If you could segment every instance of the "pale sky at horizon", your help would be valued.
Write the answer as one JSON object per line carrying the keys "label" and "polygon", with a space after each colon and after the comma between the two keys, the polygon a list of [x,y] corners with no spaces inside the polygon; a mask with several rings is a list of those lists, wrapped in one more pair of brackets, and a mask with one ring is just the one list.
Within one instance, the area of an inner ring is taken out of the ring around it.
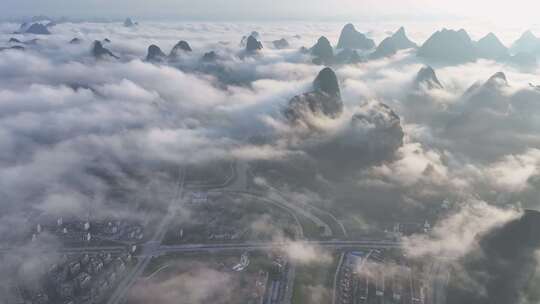
{"label": "pale sky at horizon", "polygon": [[440,18],[479,18],[494,22],[499,21],[505,23],[520,22],[537,23],[537,16],[540,9],[540,1],[528,0],[499,1],[477,0],[430,1],[426,0],[274,0],[270,1],[250,0],[128,0],[82,0],[78,1],[68,0],[2,0],[2,11],[0,15],[3,19],[44,14],[56,16],[118,18],[124,16],[133,16],[141,18],[173,18],[177,17],[207,20],[281,20],[286,19],[307,20],[322,19],[329,20],[373,18],[401,18],[405,19]]}

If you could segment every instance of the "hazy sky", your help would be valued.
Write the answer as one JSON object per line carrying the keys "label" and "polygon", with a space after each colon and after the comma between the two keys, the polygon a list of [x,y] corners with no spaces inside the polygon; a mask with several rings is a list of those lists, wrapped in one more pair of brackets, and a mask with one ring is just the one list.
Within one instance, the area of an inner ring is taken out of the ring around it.
{"label": "hazy sky", "polygon": [[176,18],[212,20],[278,20],[289,19],[312,20],[356,20],[371,18],[435,19],[445,17],[479,17],[493,21],[505,23],[521,22],[536,23],[537,15],[540,10],[540,2],[535,0],[496,1],[492,0],[455,0],[449,1],[429,0],[241,0],[80,0],[2,0],[1,18],[8,18],[44,14],[59,16],[64,15],[76,17],[113,17],[133,16],[141,18]]}

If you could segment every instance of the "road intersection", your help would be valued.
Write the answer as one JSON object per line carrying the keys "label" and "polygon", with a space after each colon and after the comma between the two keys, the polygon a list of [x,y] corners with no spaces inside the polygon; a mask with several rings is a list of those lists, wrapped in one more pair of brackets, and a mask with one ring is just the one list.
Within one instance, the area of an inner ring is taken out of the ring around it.
{"label": "road intersection", "polygon": [[[185,172],[180,168],[178,179],[167,213],[158,225],[153,236],[147,242],[136,245],[137,249],[133,254],[136,259],[136,264],[129,269],[108,300],[106,304],[118,304],[123,302],[130,289],[137,281],[153,258],[169,254],[198,252],[203,253],[286,250],[288,246],[298,243],[303,246],[312,246],[329,250],[337,250],[367,248],[398,248],[402,245],[399,241],[366,239],[354,240],[340,240],[333,234],[329,225],[308,208],[294,204],[278,193],[276,189],[271,190],[275,195],[266,195],[257,192],[247,191],[247,173],[246,164],[236,163],[231,166],[231,175],[224,184],[200,186],[195,188],[191,185],[185,184]],[[183,205],[184,193],[186,189],[194,190],[200,187],[207,191],[236,193],[258,197],[268,202],[288,210],[294,217],[299,227],[296,241],[281,241],[230,243],[183,244],[173,245],[162,245],[168,229]],[[302,231],[302,226],[296,216],[305,216],[325,228],[326,240],[305,240]],[[64,247],[60,249],[60,253],[73,254],[107,252],[114,253],[125,252],[131,250],[131,246],[103,246],[85,247]],[[0,254],[9,252],[11,248],[0,248]],[[343,231],[342,235],[346,236],[345,228],[341,226]],[[330,217],[340,224],[334,216]],[[331,236],[335,239],[328,240]]]}

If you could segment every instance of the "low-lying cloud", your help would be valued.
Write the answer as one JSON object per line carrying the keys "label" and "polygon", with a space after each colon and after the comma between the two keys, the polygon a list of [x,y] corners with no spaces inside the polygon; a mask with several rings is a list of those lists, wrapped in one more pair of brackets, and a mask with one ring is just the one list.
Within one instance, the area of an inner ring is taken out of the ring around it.
{"label": "low-lying cloud", "polygon": [[[127,207],[130,202],[148,196],[147,187],[154,178],[173,190],[176,178],[166,170],[221,161],[240,161],[252,164],[257,180],[298,195],[290,197],[336,212],[346,222],[361,219],[363,227],[372,225],[366,219],[394,221],[398,218],[427,217],[437,222],[430,235],[406,238],[408,253],[413,256],[439,255],[459,257],[475,246],[476,237],[519,216],[523,207],[537,209],[538,170],[540,153],[538,89],[527,84],[538,82],[537,70],[525,71],[514,66],[485,60],[454,66],[434,66],[443,88],[431,89],[415,85],[416,72],[425,64],[410,50],[404,50],[391,57],[354,64],[333,66],[340,84],[344,112],[334,119],[306,111],[301,123],[292,124],[282,113],[292,97],[312,90],[312,82],[322,67],[313,64],[311,56],[298,51],[301,46],[310,47],[321,34],[335,41],[339,30],[333,25],[309,25],[273,26],[261,24],[190,24],[144,23],[130,30],[115,23],[63,23],[54,27],[53,35],[25,45],[26,51],[0,50],[0,197],[0,237],[10,238],[27,233],[29,223],[22,219],[29,213],[43,215],[81,215],[92,209],[95,217],[126,216],[145,217]],[[193,48],[192,54],[182,54],[179,60],[154,64],[143,60],[149,44],[158,44],[166,54],[180,40],[187,40]],[[290,241],[284,250],[292,261],[306,263],[329,258],[323,249]],[[261,33],[264,49],[257,55],[247,57],[239,44],[241,37],[253,29]],[[111,39],[105,46],[119,56],[119,60],[98,61],[90,55],[92,41]],[[12,35],[27,41],[34,36],[11,34],[17,27],[12,24],[0,24],[0,40],[7,41]],[[163,206],[170,199],[169,194],[153,188],[150,207]],[[214,275],[223,286],[228,277],[202,271],[185,280],[197,282]],[[271,41],[285,37],[291,48],[280,50],[271,47]],[[486,83],[498,70],[505,73],[508,83]],[[216,62],[202,62],[201,57],[213,49],[217,54]],[[177,296],[153,287],[155,294],[165,294],[165,304]],[[115,189],[130,189],[120,198],[109,195]],[[208,301],[204,296],[193,295],[191,303]],[[448,206],[457,210],[441,218],[432,215],[447,212]],[[67,42],[78,36],[83,42],[74,46]],[[257,170],[267,165],[274,170]]]}

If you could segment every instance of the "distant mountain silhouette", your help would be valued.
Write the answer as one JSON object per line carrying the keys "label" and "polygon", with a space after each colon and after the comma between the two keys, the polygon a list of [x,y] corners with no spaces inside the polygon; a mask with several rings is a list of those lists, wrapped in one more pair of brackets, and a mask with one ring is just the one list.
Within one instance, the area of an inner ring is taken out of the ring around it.
{"label": "distant mountain silhouette", "polygon": [[192,48],[191,47],[187,41],[181,40],[173,47],[168,57],[175,58],[179,56],[181,52],[192,52]]}
{"label": "distant mountain silhouette", "polygon": [[466,31],[462,29],[458,31],[444,29],[433,34],[419,49],[417,55],[431,61],[437,62],[454,64],[474,61],[477,57],[476,49],[474,45]]}
{"label": "distant mountain silhouette", "polygon": [[0,51],[11,50],[16,50],[23,51],[26,49],[22,46],[20,46],[16,45],[18,46],[4,47],[0,47]]}
{"label": "distant mountain silhouette", "polygon": [[505,74],[502,72],[497,72],[488,79],[484,85],[485,86],[491,87],[495,87],[508,86],[508,81]]}
{"label": "distant mountain silhouette", "polygon": [[51,34],[47,27],[45,25],[38,23],[34,23],[24,32],[29,34],[44,35],[49,35]]}
{"label": "distant mountain silhouette", "polygon": [[344,49],[334,56],[334,62],[340,64],[351,64],[358,63],[364,61],[364,59],[360,56],[356,50],[350,49]]}
{"label": "distant mountain silhouette", "polygon": [[37,16],[32,16],[30,20],[32,22],[51,22],[53,19],[48,16],[44,15],[35,15]]}
{"label": "distant mountain silhouette", "polygon": [[444,87],[443,86],[436,75],[435,71],[434,70],[431,66],[426,66],[421,68],[417,74],[415,81],[416,86],[419,87],[424,87],[428,89],[441,89]]}
{"label": "distant mountain silhouette", "polygon": [[74,38],[68,43],[73,44],[79,44],[83,41],[79,38],[76,37]]}
{"label": "distant mountain silhouette", "polygon": [[289,104],[284,113],[289,120],[294,121],[300,119],[305,115],[305,111],[310,111],[314,114],[318,114],[333,118],[339,116],[343,110],[343,103],[341,99],[341,95],[338,81],[335,72],[330,68],[326,67],[320,71],[313,83],[313,91],[296,96],[290,100]]}
{"label": "distant mountain silhouette", "polygon": [[92,55],[97,59],[103,59],[108,57],[112,57],[113,58],[118,59],[119,57],[115,55],[109,50],[107,48],[103,47],[103,45],[100,41],[96,40],[93,45],[92,51]]}
{"label": "distant mountain silhouette", "polygon": [[395,47],[399,50],[403,49],[416,48],[418,47],[417,44],[410,40],[407,36],[404,27],[400,27],[390,38],[391,38],[393,42]]}
{"label": "distant mountain silhouette", "polygon": [[202,61],[207,62],[213,62],[217,60],[218,56],[216,52],[215,51],[212,51],[205,53],[201,59]]}
{"label": "distant mountain silhouette", "polygon": [[128,17],[128,18],[125,19],[124,24],[125,27],[132,27],[137,25],[137,24],[135,21],[134,23],[132,19]]}
{"label": "distant mountain silhouette", "polygon": [[509,57],[508,61],[513,64],[520,66],[520,67],[533,68],[537,65],[537,59],[535,55],[531,53],[525,52],[519,52],[514,55]]}
{"label": "distant mountain silhouette", "polygon": [[55,21],[50,21],[52,22],[48,22],[46,25],[47,28],[50,28],[56,26],[58,23]]}
{"label": "distant mountain silhouette", "polygon": [[497,59],[507,60],[509,56],[509,52],[507,47],[503,45],[499,39],[493,33],[489,33],[484,37],[479,40],[476,44],[477,55],[482,58],[492,59],[496,60]]}
{"label": "distant mountain silhouette", "polygon": [[247,53],[253,53],[263,49],[263,46],[261,42],[257,40],[254,36],[251,35],[247,38],[246,47],[245,49]]}
{"label": "distant mountain silhouette", "polygon": [[311,54],[315,57],[314,62],[318,64],[328,64],[332,63],[334,55],[332,46],[327,38],[323,36],[321,36],[318,40],[316,44],[310,49]]}
{"label": "distant mountain silhouette", "polygon": [[483,82],[477,82],[470,87],[465,93],[465,95],[470,95],[474,93],[478,93],[479,90],[493,91],[493,89],[498,89],[509,84],[505,74],[502,72],[498,72],[494,74],[488,79],[488,80],[482,83]]}
{"label": "distant mountain silhouette", "polygon": [[325,93],[333,97],[340,97],[340,89],[336,74],[331,68],[327,67],[321,70],[316,78],[313,83],[314,90]]}
{"label": "distant mountain silhouette", "polygon": [[402,26],[391,36],[386,38],[379,44],[377,48],[370,56],[371,59],[378,59],[391,56],[397,53],[398,50],[413,48],[417,48],[417,46],[414,42],[410,41],[406,35],[405,30]]}
{"label": "distant mountain silhouette", "polygon": [[15,34],[22,33],[23,33],[30,27],[31,23],[27,22],[24,22],[20,24],[19,29]]}
{"label": "distant mountain silhouette", "polygon": [[386,57],[389,57],[396,54],[398,50],[393,39],[391,37],[387,37],[382,41],[374,52],[369,55],[370,59],[378,59]]}
{"label": "distant mountain silhouette", "polygon": [[276,40],[275,40],[272,42],[275,48],[277,49],[281,49],[288,48],[289,46],[289,44],[287,40],[283,38],[282,39]]}
{"label": "distant mountain silhouette", "polygon": [[348,48],[353,49],[371,49],[375,47],[375,43],[364,35],[356,30],[353,24],[350,23],[345,25],[341,32],[337,46],[338,49],[344,49]]}
{"label": "distant mountain silhouette", "polygon": [[474,84],[466,91],[464,95],[466,102],[466,106],[465,108],[468,113],[463,113],[466,115],[471,115],[473,111],[485,111],[483,110],[496,111],[502,113],[506,112],[508,110],[509,102],[508,98],[503,94],[503,90],[508,86],[508,81],[506,75],[502,72],[497,72],[486,81],[484,83],[478,82]]}
{"label": "distant mountain silhouette", "polygon": [[511,51],[516,54],[517,53],[535,53],[539,51],[540,51],[540,39],[535,36],[530,30],[528,30],[521,35],[519,39],[516,40],[513,44],[511,48]]}
{"label": "distant mountain silhouette", "polygon": [[166,57],[165,53],[156,45],[153,44],[148,47],[148,49],[146,59],[146,61],[155,62],[162,62]]}
{"label": "distant mountain silhouette", "polygon": [[36,45],[39,41],[38,37],[27,41],[25,41],[22,43],[29,45]]}
{"label": "distant mountain silhouette", "polygon": [[247,41],[250,36],[253,36],[256,40],[260,39],[260,35],[259,32],[255,31],[253,31],[248,35],[246,35],[242,37],[240,44],[240,46],[245,47],[247,45]]}
{"label": "distant mountain silhouette", "polygon": [[7,44],[13,45],[14,44],[18,44],[33,45],[37,45],[37,44],[39,40],[38,38],[34,38],[29,40],[23,41],[20,40],[16,38],[12,37],[7,41]]}

